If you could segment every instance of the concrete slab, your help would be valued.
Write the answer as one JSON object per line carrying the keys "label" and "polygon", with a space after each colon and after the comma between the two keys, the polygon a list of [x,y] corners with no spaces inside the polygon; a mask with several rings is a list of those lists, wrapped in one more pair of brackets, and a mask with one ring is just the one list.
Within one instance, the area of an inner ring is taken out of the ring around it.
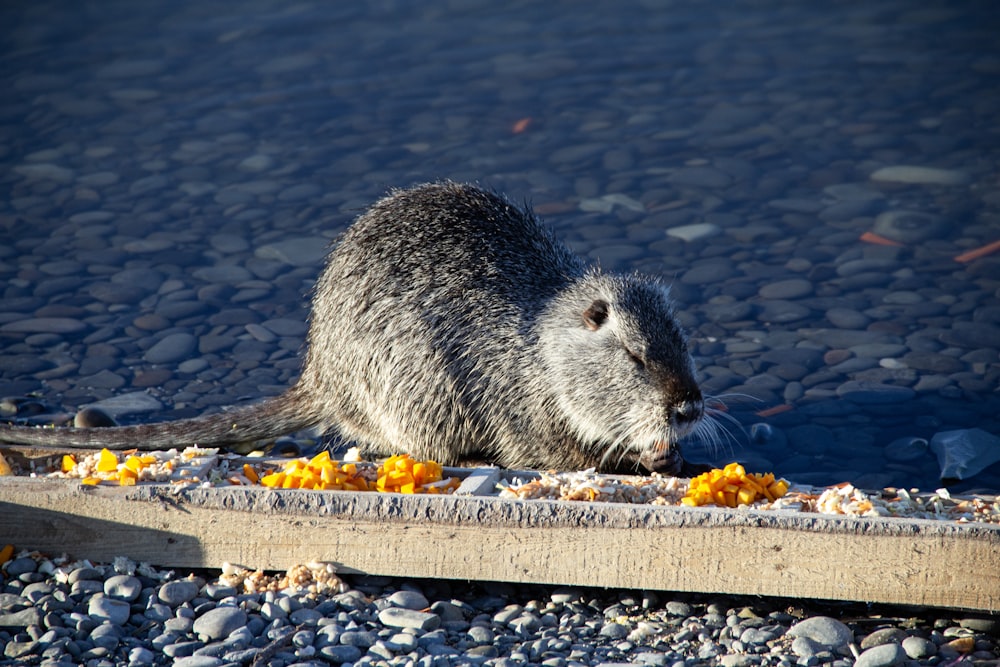
{"label": "concrete slab", "polygon": [[535,500],[525,501],[477,496],[433,496],[265,489],[260,487],[182,488],[154,484],[134,487],[85,486],[64,479],[0,478],[0,536],[17,546],[105,561],[121,555],[162,566],[216,568],[226,561],[261,569],[281,569],[313,559],[336,562],[343,572],[403,576],[780,596],[908,604],[995,611],[1000,608],[1000,525],[911,519],[875,519],[747,509],[699,508]]}

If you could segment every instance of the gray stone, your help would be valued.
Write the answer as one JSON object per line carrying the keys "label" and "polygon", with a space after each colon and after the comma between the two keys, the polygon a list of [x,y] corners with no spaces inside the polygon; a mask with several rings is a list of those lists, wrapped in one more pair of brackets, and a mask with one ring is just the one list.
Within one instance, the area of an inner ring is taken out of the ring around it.
{"label": "gray stone", "polygon": [[125,575],[116,575],[111,577],[104,582],[104,593],[109,597],[126,601],[133,601],[137,599],[142,589],[142,583],[136,577]]}
{"label": "gray stone", "polygon": [[37,567],[36,561],[30,557],[20,557],[9,561],[4,569],[9,578],[16,578],[23,574],[36,571]]}
{"label": "gray stone", "polygon": [[906,636],[904,632],[898,628],[891,627],[889,628],[882,628],[871,633],[864,637],[860,643],[859,646],[863,651],[873,647],[891,643],[900,644]]}
{"label": "gray stone", "polygon": [[180,362],[190,357],[197,347],[197,338],[191,334],[180,332],[165,336],[146,351],[144,357],[149,363],[164,364]]}
{"label": "gray stone", "polygon": [[727,188],[732,182],[732,178],[724,172],[710,167],[696,166],[680,168],[668,177],[668,182],[680,186],[714,189]]}
{"label": "gray stone", "polygon": [[193,632],[205,641],[215,641],[224,639],[239,628],[247,624],[247,614],[237,607],[229,606],[222,606],[210,610],[195,619],[192,629]]}
{"label": "gray stone", "polygon": [[937,651],[937,646],[931,641],[922,637],[911,636],[906,638],[902,641],[901,645],[906,655],[912,659],[924,659],[936,655]]}
{"label": "gray stone", "polygon": [[350,645],[334,645],[332,646],[325,646],[318,651],[319,655],[326,660],[337,664],[357,661],[362,655],[362,651],[357,647]]}
{"label": "gray stone", "polygon": [[613,623],[606,623],[600,630],[600,636],[612,639],[622,639],[628,636],[629,632],[629,628],[627,626],[617,623],[611,622]]}
{"label": "gray stone", "polygon": [[692,242],[715,236],[721,233],[722,229],[717,225],[710,223],[695,223],[697,224],[684,225],[670,228],[666,232],[667,236],[678,238],[687,242]]}
{"label": "gray stone", "polygon": [[189,580],[179,580],[165,583],[158,589],[157,596],[160,601],[171,607],[176,607],[195,598],[198,594],[199,590],[199,586],[196,582]]}
{"label": "gray stone", "polygon": [[929,456],[929,444],[927,440],[919,437],[904,437],[891,441],[883,450],[883,454],[887,460],[898,462],[914,461]]}
{"label": "gray stone", "polygon": [[827,645],[819,642],[807,636],[798,636],[793,641],[791,645],[792,652],[799,657],[806,658],[816,655],[828,649]]}
{"label": "gray stone", "polygon": [[792,637],[806,637],[818,643],[833,649],[843,648],[854,641],[854,635],[850,628],[841,622],[829,617],[821,616],[815,616],[801,621],[790,627],[787,634]]}
{"label": "gray stone", "polygon": [[387,626],[397,628],[413,628],[425,631],[433,630],[439,627],[441,623],[441,618],[435,614],[396,607],[391,607],[381,611],[378,615],[379,621]]}
{"label": "gray stone", "polygon": [[172,663],[173,667],[218,667],[225,664],[221,658],[204,655],[189,655],[191,656],[178,657],[174,659]]}
{"label": "gray stone", "polygon": [[268,260],[277,260],[295,266],[306,266],[311,267],[319,265],[326,256],[329,243],[327,239],[320,237],[305,237],[307,238],[291,239],[258,247],[254,253],[257,258]]}
{"label": "gray stone", "polygon": [[95,619],[103,621],[107,621],[115,625],[122,625],[127,622],[131,614],[130,606],[128,602],[122,600],[118,600],[102,595],[95,595],[89,600],[88,611],[88,615]]}
{"label": "gray stone", "polygon": [[913,244],[940,236],[948,230],[947,222],[940,216],[920,211],[898,210],[882,212],[876,219],[872,228],[873,232],[886,238],[898,241],[905,244]]}
{"label": "gray stone", "polygon": [[841,384],[836,390],[838,395],[842,398],[857,404],[889,404],[906,402],[912,400],[915,395],[914,389],[907,387],[852,380]]}
{"label": "gray stone", "polygon": [[978,428],[938,432],[931,438],[930,449],[936,454],[940,467],[940,476],[942,480],[959,480],[968,479],[994,463],[1000,460],[1000,438]]}
{"label": "gray stone", "polygon": [[801,278],[793,278],[765,284],[759,289],[759,294],[762,298],[769,299],[793,299],[809,295],[813,293],[814,287],[812,282]]}
{"label": "gray stone", "polygon": [[125,415],[140,414],[160,411],[164,407],[162,403],[149,394],[140,391],[122,394],[89,404],[84,407],[101,410],[117,419]]}
{"label": "gray stone", "polygon": [[388,603],[395,607],[413,610],[423,610],[429,607],[429,602],[425,596],[418,592],[407,590],[400,590],[393,594],[388,599]]}
{"label": "gray stone", "polygon": [[862,652],[855,662],[855,667],[892,667],[903,663],[906,659],[906,653],[900,644],[890,643],[872,647]]}
{"label": "gray stone", "polygon": [[40,609],[32,606],[18,611],[0,614],[0,629],[16,631],[20,631],[29,626],[41,624],[43,615]]}
{"label": "gray stone", "polygon": [[930,185],[941,185],[952,186],[966,184],[970,179],[969,175],[962,171],[910,165],[896,165],[881,168],[872,173],[870,178],[876,181]]}
{"label": "gray stone", "polygon": [[86,322],[70,318],[60,317],[47,317],[43,318],[32,318],[17,320],[3,324],[0,328],[0,332],[13,333],[36,333],[71,334],[80,332],[89,328]]}

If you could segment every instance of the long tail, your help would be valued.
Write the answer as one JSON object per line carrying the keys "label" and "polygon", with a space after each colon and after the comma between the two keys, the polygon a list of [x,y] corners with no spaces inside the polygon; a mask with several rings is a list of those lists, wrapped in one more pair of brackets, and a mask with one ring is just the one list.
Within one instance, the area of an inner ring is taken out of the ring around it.
{"label": "long tail", "polygon": [[315,425],[318,421],[301,407],[307,403],[298,396],[296,387],[277,397],[213,415],[169,422],[102,428],[45,427],[0,425],[0,442],[14,444],[71,448],[94,448],[151,450],[196,445],[210,447],[228,447],[281,436]]}

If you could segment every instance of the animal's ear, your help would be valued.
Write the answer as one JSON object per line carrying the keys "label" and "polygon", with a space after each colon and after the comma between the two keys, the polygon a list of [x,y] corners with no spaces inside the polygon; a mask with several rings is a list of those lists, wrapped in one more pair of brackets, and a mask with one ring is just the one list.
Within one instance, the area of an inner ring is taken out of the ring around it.
{"label": "animal's ear", "polygon": [[594,331],[598,330],[608,318],[608,312],[609,304],[605,301],[601,299],[596,299],[591,304],[583,313],[583,321],[585,325],[589,330]]}

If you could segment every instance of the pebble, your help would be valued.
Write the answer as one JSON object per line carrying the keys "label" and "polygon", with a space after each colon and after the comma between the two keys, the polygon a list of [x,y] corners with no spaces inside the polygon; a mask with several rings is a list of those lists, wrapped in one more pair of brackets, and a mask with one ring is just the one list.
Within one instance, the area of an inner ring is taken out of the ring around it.
{"label": "pebble", "polygon": [[435,614],[402,608],[397,608],[393,607],[381,611],[378,616],[380,622],[390,627],[399,628],[413,628],[426,631],[433,630],[440,626],[441,622],[441,618]]}
{"label": "pebble", "polygon": [[185,333],[174,333],[164,337],[146,351],[144,358],[151,364],[164,364],[180,362],[188,358],[197,348],[197,338],[191,334]]}
{"label": "pebble", "polygon": [[878,169],[871,174],[871,179],[875,181],[891,182],[911,184],[952,186],[965,184],[970,180],[969,175],[962,171],[910,165],[894,165]]}
{"label": "pebble", "polygon": [[106,597],[102,595],[94,595],[90,600],[87,613],[92,617],[99,620],[107,621],[115,625],[123,625],[129,618],[131,611],[130,606],[127,602]]}
{"label": "pebble", "polygon": [[198,594],[199,587],[195,581],[187,580],[180,580],[168,582],[159,587],[157,594],[159,600],[170,607],[177,607],[194,599]]}
{"label": "pebble", "polygon": [[817,643],[833,649],[844,648],[855,640],[853,631],[841,622],[835,619],[824,616],[817,616],[798,622],[790,627],[787,634],[792,637],[805,637]]}
{"label": "pebble", "polygon": [[104,591],[107,596],[111,598],[123,600],[129,602],[136,600],[139,596],[142,590],[142,584],[140,580],[132,576],[126,575],[117,575],[107,579],[104,584]]}
{"label": "pebble", "polygon": [[193,623],[192,632],[207,641],[212,641],[224,639],[238,629],[244,626],[248,620],[245,612],[237,607],[227,606],[222,606],[211,610],[198,617]]}
{"label": "pebble", "polygon": [[906,660],[907,656],[903,648],[898,644],[892,643],[875,646],[863,651],[858,657],[855,663],[855,667],[891,667],[901,664]]}
{"label": "pebble", "polygon": [[915,244],[940,235],[947,229],[947,222],[940,216],[920,211],[894,210],[884,212],[876,217],[872,231],[881,236],[906,244]]}

